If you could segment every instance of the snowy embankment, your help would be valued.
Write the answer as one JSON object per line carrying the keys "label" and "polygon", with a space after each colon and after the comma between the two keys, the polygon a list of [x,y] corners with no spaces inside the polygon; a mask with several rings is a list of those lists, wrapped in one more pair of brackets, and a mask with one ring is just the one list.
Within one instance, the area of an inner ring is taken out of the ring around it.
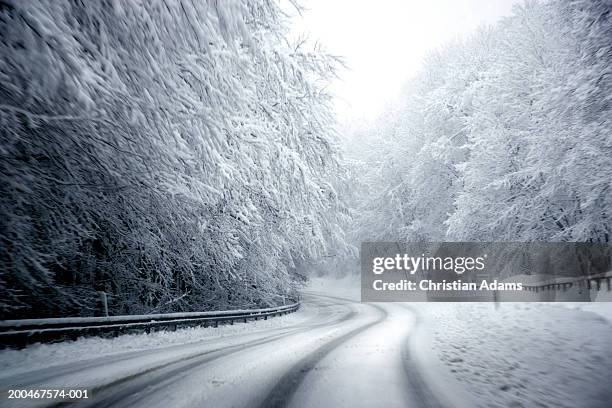
{"label": "snowy embankment", "polygon": [[[411,304],[419,315],[419,324],[410,342],[427,382],[452,406],[469,407],[609,407],[612,400],[612,391],[609,380],[612,370],[612,355],[610,351],[612,335],[612,324],[603,317],[610,308],[608,304],[563,304],[503,303],[496,309],[493,303],[458,304],[448,303]],[[579,309],[595,310],[598,314]]]}

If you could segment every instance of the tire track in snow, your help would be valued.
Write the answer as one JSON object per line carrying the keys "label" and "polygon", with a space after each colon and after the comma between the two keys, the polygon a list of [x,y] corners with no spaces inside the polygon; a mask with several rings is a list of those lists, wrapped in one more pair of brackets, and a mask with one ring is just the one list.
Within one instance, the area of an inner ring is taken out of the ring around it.
{"label": "tire track in snow", "polygon": [[[69,376],[84,371],[97,368],[104,365],[107,366],[119,362],[134,361],[152,355],[165,353],[169,351],[179,350],[187,346],[195,348],[201,345],[205,346],[211,339],[207,339],[202,341],[183,344],[173,344],[157,348],[141,350],[132,350],[112,355],[85,360],[77,361],[69,364],[49,366],[39,369],[23,372],[10,377],[4,377],[0,379],[0,389],[15,387],[31,388],[62,376]],[[272,332],[284,332],[288,329],[307,327],[313,327],[311,323],[304,322],[284,327],[280,327],[262,330]],[[346,306],[346,301],[342,302],[326,302],[315,299],[310,301],[322,311],[327,307],[332,306]],[[327,322],[335,322],[328,318]],[[333,318],[333,313],[328,315]],[[317,325],[323,324],[319,321]]]}
{"label": "tire track in snow", "polygon": [[[80,401],[70,405],[82,407],[107,407],[132,406],[131,398],[137,398],[141,392],[147,394],[153,392],[159,388],[172,384],[188,375],[190,371],[203,365],[216,360],[246,349],[265,344],[290,336],[298,332],[298,329],[292,332],[268,337],[220,349],[208,351],[146,370],[91,390],[92,398],[84,403]],[[67,406],[61,403],[55,406]]]}
{"label": "tire track in snow", "polygon": [[[326,343],[310,353],[295,364],[272,389],[268,393],[259,405],[260,408],[277,408],[289,406],[293,396],[306,376],[313,370],[320,361],[341,345],[357,335],[382,322],[388,317],[388,312],[384,309],[378,306],[371,304],[367,305],[377,310],[380,314],[379,318],[373,322],[358,327]],[[330,296],[319,295],[335,299],[349,300]]]}
{"label": "tire track in snow", "polygon": [[[314,324],[302,324],[293,326],[289,329],[285,328],[283,333],[265,337],[248,342],[197,353],[150,368],[131,375],[126,376],[107,384],[91,389],[92,398],[87,401],[63,401],[50,405],[51,407],[76,406],[86,407],[91,406],[101,407],[116,406],[130,406],[130,398],[136,396],[143,392],[147,393],[172,384],[188,375],[191,370],[200,369],[203,365],[238,352],[254,347],[270,343],[287,337],[306,332],[321,327],[334,327],[352,319],[358,314],[352,306],[348,312],[339,319],[329,322],[321,322]],[[339,302],[333,302],[332,305],[349,306],[346,299],[336,298]],[[101,394],[101,398],[96,396]]]}
{"label": "tire track in snow", "polygon": [[[415,402],[416,406],[422,408],[447,408],[441,402],[425,379],[420,370],[419,366],[412,356],[412,351],[410,345],[410,338],[407,338],[402,349],[402,362],[408,381],[408,385],[412,394],[416,397]],[[401,304],[401,306],[415,315],[414,331],[417,331],[422,324],[422,316],[411,307],[405,304]]]}

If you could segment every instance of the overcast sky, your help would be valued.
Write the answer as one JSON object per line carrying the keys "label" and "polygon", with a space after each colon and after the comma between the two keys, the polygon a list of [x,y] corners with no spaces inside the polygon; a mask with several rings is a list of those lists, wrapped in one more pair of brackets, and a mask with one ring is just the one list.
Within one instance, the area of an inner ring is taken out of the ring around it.
{"label": "overcast sky", "polygon": [[328,52],[344,57],[349,69],[342,73],[342,80],[334,84],[332,90],[338,98],[336,106],[341,122],[363,119],[373,119],[382,109],[387,101],[395,97],[403,84],[419,70],[426,52],[458,36],[468,35],[484,23],[492,23],[511,12],[512,5],[519,0],[321,0],[302,0],[301,3],[308,9],[294,19],[295,28],[293,34],[308,33],[311,41],[319,40]]}

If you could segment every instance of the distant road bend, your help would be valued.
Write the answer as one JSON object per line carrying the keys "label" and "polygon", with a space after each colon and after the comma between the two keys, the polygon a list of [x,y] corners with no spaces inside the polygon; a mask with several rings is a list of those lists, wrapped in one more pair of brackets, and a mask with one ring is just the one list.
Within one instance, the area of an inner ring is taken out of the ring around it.
{"label": "distant road bend", "polygon": [[91,399],[77,401],[11,400],[15,406],[170,407],[377,407],[438,407],[436,402],[411,364],[407,346],[408,338],[415,324],[415,315],[401,304],[368,304],[314,292],[305,292],[302,303],[306,317],[286,326],[252,331],[199,342],[123,353],[43,369],[1,379],[1,388],[88,388],[91,393]]}

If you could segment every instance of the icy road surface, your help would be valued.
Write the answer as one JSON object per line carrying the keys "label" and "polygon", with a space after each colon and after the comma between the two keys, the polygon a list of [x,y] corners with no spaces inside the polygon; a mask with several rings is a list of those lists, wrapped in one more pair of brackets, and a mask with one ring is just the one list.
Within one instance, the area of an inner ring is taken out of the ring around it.
{"label": "icy road surface", "polygon": [[[11,373],[5,371],[0,377],[0,386],[3,391],[10,388],[87,388],[92,395],[92,399],[72,403],[78,406],[155,407],[362,407],[380,406],[391,407],[430,407],[436,405],[411,366],[406,342],[415,323],[414,314],[405,306],[397,304],[367,304],[314,292],[306,292],[303,297],[301,310],[283,324],[197,341],[154,348],[107,354],[98,358],[94,355],[82,356],[75,362],[46,366],[42,363],[35,370]],[[11,400],[11,406],[50,406],[53,401]]]}

